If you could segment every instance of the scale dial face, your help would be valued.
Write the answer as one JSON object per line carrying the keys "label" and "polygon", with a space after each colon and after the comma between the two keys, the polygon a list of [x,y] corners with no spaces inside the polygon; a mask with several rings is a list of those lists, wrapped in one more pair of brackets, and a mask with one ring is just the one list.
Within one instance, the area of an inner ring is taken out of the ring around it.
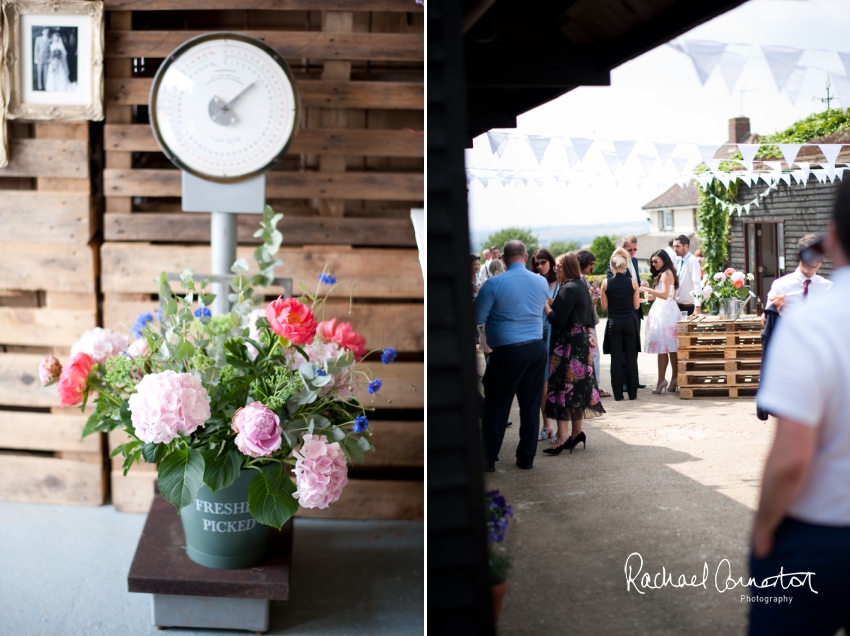
{"label": "scale dial face", "polygon": [[160,67],[153,82],[150,100],[151,123],[156,139],[169,159],[179,167],[199,177],[220,182],[240,181],[255,177],[267,170],[282,158],[297,129],[300,111],[298,94],[292,72],[284,60],[265,43],[238,33],[215,33],[197,37],[178,47]]}

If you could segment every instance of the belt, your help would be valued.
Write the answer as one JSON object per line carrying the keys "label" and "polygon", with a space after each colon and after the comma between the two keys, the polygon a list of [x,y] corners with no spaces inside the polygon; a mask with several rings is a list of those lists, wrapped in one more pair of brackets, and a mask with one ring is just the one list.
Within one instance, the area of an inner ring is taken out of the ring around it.
{"label": "belt", "polygon": [[543,339],[533,339],[535,340],[530,340],[517,343],[514,343],[497,347],[493,349],[494,352],[505,349],[513,348],[541,341]]}
{"label": "belt", "polygon": [[692,303],[690,304],[681,303],[678,303],[676,304],[680,307],[692,307],[696,306]]}

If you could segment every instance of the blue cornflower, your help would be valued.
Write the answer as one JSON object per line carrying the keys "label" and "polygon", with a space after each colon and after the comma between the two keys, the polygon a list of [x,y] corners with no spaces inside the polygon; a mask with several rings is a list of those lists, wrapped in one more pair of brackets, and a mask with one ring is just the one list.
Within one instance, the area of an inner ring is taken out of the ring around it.
{"label": "blue cornflower", "polygon": [[316,370],[315,373],[318,376],[326,376],[326,372],[324,368],[320,368]]}
{"label": "blue cornflower", "polygon": [[397,357],[397,351],[393,348],[389,347],[383,349],[383,352],[381,356],[381,362],[386,365],[394,361]]}
{"label": "blue cornflower", "polygon": [[355,417],[353,428],[353,432],[359,433],[365,430],[369,425],[367,418],[363,415],[359,415]]}
{"label": "blue cornflower", "polygon": [[195,318],[196,317],[202,317],[206,316],[207,317],[211,316],[211,312],[209,308],[205,307],[199,307],[194,313]]}
{"label": "blue cornflower", "polygon": [[379,391],[382,385],[382,381],[380,379],[376,379],[368,383],[367,394],[373,394]]}
{"label": "blue cornflower", "polygon": [[132,335],[136,338],[142,338],[142,332],[146,324],[153,321],[154,317],[151,313],[140,313],[137,318],[131,329]]}
{"label": "blue cornflower", "polygon": [[162,322],[163,318],[162,307],[160,306],[156,311],[155,313],[157,321]]}
{"label": "blue cornflower", "polygon": [[336,277],[326,273],[322,272],[319,276],[319,281],[324,284],[328,285],[332,285],[336,283],[337,279]]}

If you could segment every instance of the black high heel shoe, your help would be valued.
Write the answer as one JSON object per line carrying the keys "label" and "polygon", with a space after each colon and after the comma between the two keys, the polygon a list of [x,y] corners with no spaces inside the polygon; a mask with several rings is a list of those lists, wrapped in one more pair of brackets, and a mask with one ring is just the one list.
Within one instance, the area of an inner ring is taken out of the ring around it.
{"label": "black high heel shoe", "polygon": [[573,441],[572,445],[570,448],[570,455],[573,449],[580,441],[583,445],[583,449],[587,448],[586,447],[586,436],[584,432],[581,432]]}
{"label": "black high heel shoe", "polygon": [[548,449],[544,449],[542,452],[551,455],[556,455],[560,454],[563,450],[568,449],[572,449],[573,444],[573,440],[571,437],[562,444],[556,447]]}

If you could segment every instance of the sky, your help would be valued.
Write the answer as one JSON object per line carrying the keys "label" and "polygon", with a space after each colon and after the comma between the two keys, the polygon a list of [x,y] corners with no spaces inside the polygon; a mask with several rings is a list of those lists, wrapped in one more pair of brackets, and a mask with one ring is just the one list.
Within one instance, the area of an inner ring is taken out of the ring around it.
{"label": "sky", "polygon": [[[611,71],[610,87],[581,87],[518,117],[517,128],[507,132],[562,138],[570,146],[569,138],[580,137],[598,140],[577,169],[611,175],[600,150],[615,150],[610,140],[636,140],[635,152],[652,156],[654,148],[649,142],[704,144],[719,144],[727,142],[729,119],[742,114],[750,118],[752,131],[764,135],[779,131],[809,114],[826,109],[812,98],[825,96],[828,69],[845,72],[837,52],[850,52],[850,13],[847,0],[753,0],[682,35],[678,40],[708,40],[729,43],[728,51],[749,57],[731,96],[717,67],[702,86],[690,57],[665,44]],[[644,174],[634,155],[612,175],[620,182],[572,183],[568,186],[554,181],[504,186],[491,180],[486,188],[476,180],[469,185],[470,227],[477,230],[514,226],[530,227],[639,221],[647,218],[641,207],[669,188],[673,181],[663,175],[676,173],[671,161],[665,168],[657,160],[650,176],[659,177],[659,182],[637,185],[635,176]],[[493,154],[486,135],[480,135],[466,152],[466,167],[570,173],[565,149],[557,143],[548,148],[540,165],[526,142],[511,138],[501,158]],[[795,104],[777,86],[759,46],[764,45],[788,46],[806,50],[797,64],[809,67]],[[688,157],[690,167],[700,162],[696,147],[679,145],[673,155]]]}

